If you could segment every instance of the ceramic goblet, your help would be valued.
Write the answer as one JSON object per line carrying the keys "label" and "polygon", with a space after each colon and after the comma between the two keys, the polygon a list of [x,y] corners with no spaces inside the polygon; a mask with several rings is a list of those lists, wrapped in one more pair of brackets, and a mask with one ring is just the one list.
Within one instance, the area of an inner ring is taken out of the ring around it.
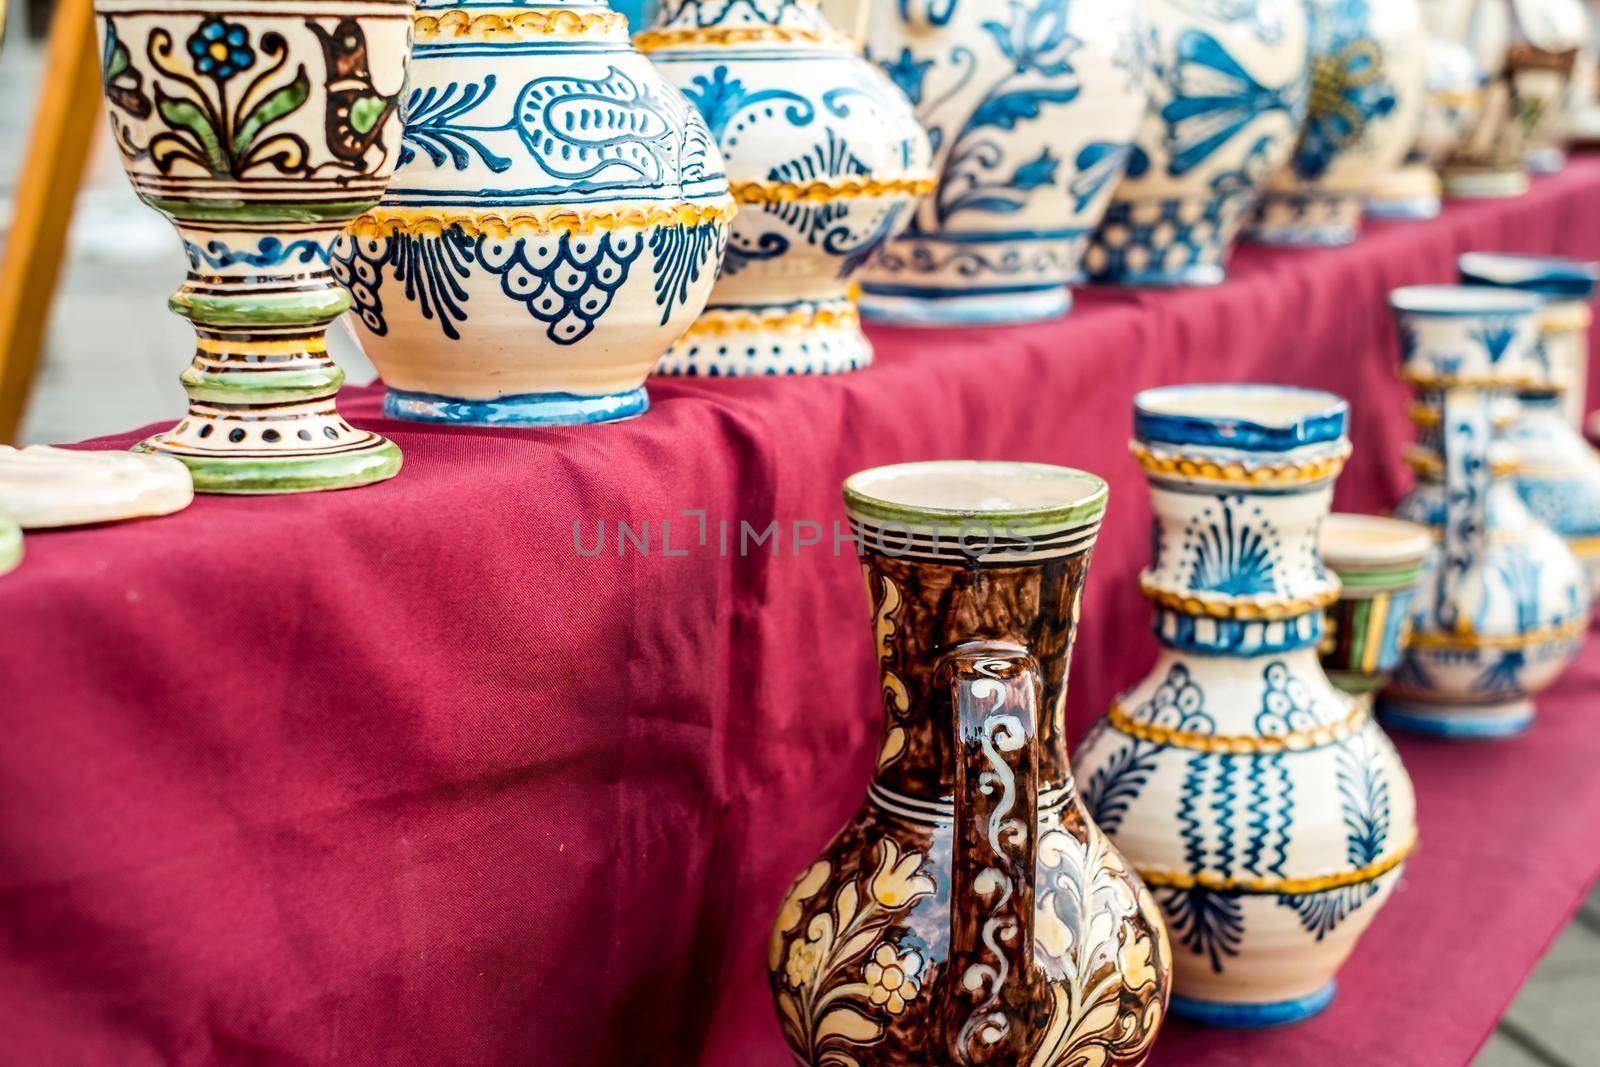
{"label": "ceramic goblet", "polygon": [[1381,687],[1397,668],[1411,632],[1411,610],[1424,564],[1433,546],[1429,530],[1413,523],[1371,515],[1335,514],[1325,520],[1319,536],[1319,551],[1325,566],[1337,575],[1342,586],[1339,600],[1326,610],[1324,635],[1320,649],[1323,666],[1330,680],[1340,689],[1355,696],[1367,696]]}
{"label": "ceramic goblet", "polygon": [[132,0],[96,0],[105,89],[114,136],[138,196],[176,225],[188,256],[188,276],[168,305],[193,323],[198,338],[193,362],[181,378],[190,402],[187,418],[136,447],[176,457],[188,466],[201,493],[267,494],[346,488],[390,478],[402,465],[397,446],[374,433],[353,427],[337,412],[336,396],[345,376],[326,353],[325,328],[351,305],[329,269],[330,245],[347,223],[377,202],[388,183],[400,150],[399,94],[406,78],[412,5],[404,0],[275,0],[270,5],[223,0],[180,0],[154,5]]}

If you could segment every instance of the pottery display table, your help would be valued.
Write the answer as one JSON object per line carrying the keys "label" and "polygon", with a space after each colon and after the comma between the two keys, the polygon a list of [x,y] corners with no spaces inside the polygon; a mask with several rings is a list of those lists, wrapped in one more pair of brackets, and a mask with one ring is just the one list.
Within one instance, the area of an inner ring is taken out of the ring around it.
{"label": "pottery display table", "polygon": [[[1277,381],[1329,389],[1351,398],[1355,454],[1337,489],[1339,510],[1379,510],[1405,490],[1406,400],[1385,293],[1398,285],[1450,280],[1457,253],[1476,248],[1600,256],[1600,159],[1583,158],[1520,201],[1454,205],[1436,223],[1371,225],[1359,245],[1332,252],[1242,252],[1230,283],[1211,291],[1085,293],[1070,320],[1020,329],[946,332],[875,330],[879,364],[863,374],[820,380],[659,383],[647,418],[617,426],[536,432],[414,426],[379,419],[377,390],[347,391],[341,410],[406,451],[401,477],[365,491],[283,499],[204,498],[173,519],[32,536],[22,568],[0,581],[0,936],[0,1014],[16,1062],[339,1062],[766,1067],[786,1063],[764,978],[769,924],[791,877],[847,818],[866,781],[880,727],[865,595],[837,493],[846,473],[899,460],[965,457],[1067,463],[1104,474],[1113,494],[1091,574],[1068,708],[1080,730],[1154,658],[1135,575],[1148,556],[1148,506],[1127,445],[1133,392],[1156,384],[1213,379]],[[1454,1067],[1468,1060],[1600,868],[1600,645],[1593,645],[1523,739],[1483,748],[1400,742],[1418,794],[1422,844],[1392,899],[1352,958],[1331,1012],[1297,1029],[1248,1036],[1168,1027],[1151,1062],[1160,1067],[1359,1063]]]}

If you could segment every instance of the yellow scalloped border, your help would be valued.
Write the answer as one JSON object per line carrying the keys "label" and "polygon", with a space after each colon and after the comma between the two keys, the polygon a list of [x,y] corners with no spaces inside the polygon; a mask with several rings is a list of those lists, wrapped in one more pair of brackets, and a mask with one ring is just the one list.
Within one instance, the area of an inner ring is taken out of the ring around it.
{"label": "yellow scalloped border", "polygon": [[557,206],[525,210],[458,211],[380,207],[361,215],[346,231],[356,238],[379,239],[396,235],[437,237],[454,228],[472,236],[485,235],[496,238],[561,233],[573,235],[678,225],[697,227],[730,222],[737,209],[730,198],[708,205],[687,204],[603,210]]}
{"label": "yellow scalloped border", "polygon": [[1370,716],[1365,703],[1356,701],[1348,717],[1340,722],[1277,736],[1260,735],[1236,736],[1211,735],[1176,730],[1134,720],[1119,701],[1113,703],[1108,716],[1110,725],[1127,736],[1161,745],[1221,755],[1253,755],[1305,751],[1330,745],[1350,737],[1364,727]]}
{"label": "yellow scalloped border", "polygon": [[[1443,424],[1443,414],[1437,405],[1431,405],[1418,401],[1411,404],[1408,409],[1408,418],[1415,425],[1421,428],[1434,428]],[[1497,430],[1504,430],[1514,425],[1518,417],[1517,413],[1491,413],[1491,424]]]}
{"label": "yellow scalloped border", "polygon": [[718,27],[644,31],[634,36],[634,45],[644,53],[679,47],[721,47],[751,44],[789,44],[838,47],[853,52],[855,47],[851,38],[834,29],[819,30],[777,26],[752,26],[748,27]]}
{"label": "yellow scalloped border", "polygon": [[1338,453],[1315,459],[1286,463],[1247,465],[1241,462],[1220,463],[1205,457],[1155,451],[1135,440],[1130,445],[1130,450],[1147,474],[1267,488],[1309,484],[1337,477],[1351,455],[1348,442]]}
{"label": "yellow scalloped border", "polygon": [[[1438,456],[1418,446],[1413,446],[1406,450],[1404,457],[1406,463],[1415,474],[1441,480],[1446,474],[1443,462]],[[1491,463],[1491,476],[1496,478],[1509,477],[1518,473],[1523,467],[1519,458],[1507,458],[1503,456]]]}
{"label": "yellow scalloped border", "polygon": [[1430,375],[1403,369],[1399,376],[1404,382],[1420,390],[1441,392],[1456,389],[1465,389],[1495,391],[1511,391],[1538,386],[1537,381],[1531,377],[1456,375]]}
{"label": "yellow scalloped border", "polygon": [[1323,610],[1338,600],[1341,594],[1341,585],[1330,577],[1330,588],[1303,597],[1279,599],[1258,598],[1246,600],[1175,593],[1157,586],[1148,572],[1140,577],[1141,594],[1161,607],[1180,613],[1241,622],[1261,622],[1280,621]]}
{"label": "yellow scalloped border", "polygon": [[1421,650],[1496,651],[1517,651],[1548,644],[1581,639],[1586,635],[1590,627],[1590,620],[1586,617],[1558,626],[1549,627],[1521,634],[1493,635],[1470,633],[1449,634],[1423,631],[1414,632],[1409,647]]}
{"label": "yellow scalloped border", "polygon": [[825,307],[787,312],[711,311],[704,312],[685,334],[685,338],[706,336],[721,337],[739,333],[769,333],[795,331],[860,328],[860,315],[858,309],[851,305],[833,308]]}
{"label": "yellow scalloped border", "polygon": [[1140,878],[1151,888],[1186,890],[1204,889],[1215,892],[1254,895],[1301,895],[1325,892],[1375,881],[1401,866],[1417,848],[1420,838],[1414,834],[1407,845],[1392,855],[1361,868],[1339,873],[1303,878],[1276,879],[1227,877],[1203,873],[1197,874],[1150,867],[1137,867]]}
{"label": "yellow scalloped border", "polygon": [[627,17],[617,12],[578,12],[555,9],[516,10],[509,8],[505,11],[474,12],[461,9],[450,9],[440,14],[418,14],[413,19],[413,40],[418,43],[425,43],[434,39],[508,41],[556,37],[591,37],[627,39]]}
{"label": "yellow scalloped border", "polygon": [[878,179],[866,178],[819,180],[807,183],[760,181],[732,182],[731,193],[739,203],[749,205],[766,205],[801,202],[824,203],[847,199],[890,197],[894,196],[920,198],[932,192],[937,186],[937,180],[931,176],[910,176],[894,179]]}

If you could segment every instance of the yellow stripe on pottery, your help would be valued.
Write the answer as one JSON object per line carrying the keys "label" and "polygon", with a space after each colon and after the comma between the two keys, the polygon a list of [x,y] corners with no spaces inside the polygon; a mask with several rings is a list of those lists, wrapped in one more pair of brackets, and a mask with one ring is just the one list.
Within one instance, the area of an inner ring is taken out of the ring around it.
{"label": "yellow stripe on pottery", "polygon": [[1288,619],[1325,609],[1339,599],[1342,586],[1330,577],[1331,587],[1306,596],[1295,598],[1265,598],[1237,599],[1175,593],[1155,586],[1147,576],[1141,576],[1141,592],[1146,598],[1164,608],[1186,614],[1207,616],[1211,618],[1244,621],[1272,621]]}
{"label": "yellow stripe on pottery", "polygon": [[1418,845],[1419,839],[1414,836],[1407,845],[1395,854],[1358,869],[1327,875],[1288,879],[1242,878],[1172,871],[1155,868],[1138,867],[1138,872],[1148,887],[1187,890],[1203,889],[1215,892],[1293,896],[1324,892],[1374,881],[1402,865]]}
{"label": "yellow stripe on pottery", "polygon": [[635,47],[644,52],[683,46],[700,46],[723,47],[735,45],[764,43],[828,45],[853,50],[854,44],[850,38],[835,30],[806,29],[778,26],[753,26],[749,27],[711,27],[642,32],[634,37]]}
{"label": "yellow stripe on pottery", "polygon": [[214,338],[202,337],[196,338],[197,351],[210,355],[223,356],[289,355],[320,354],[327,352],[325,335],[288,340],[254,340],[246,342],[232,342]]}
{"label": "yellow stripe on pottery", "polygon": [[1351,715],[1337,723],[1275,736],[1262,735],[1222,736],[1180,731],[1135,720],[1120,703],[1113,703],[1108,716],[1111,726],[1127,736],[1161,745],[1223,755],[1255,755],[1307,750],[1326,746],[1348,738],[1364,726],[1369,717],[1367,705],[1354,701]]}
{"label": "yellow stripe on pottery", "polygon": [[1278,487],[1308,484],[1336,477],[1342,470],[1350,454],[1348,447],[1338,454],[1303,461],[1249,465],[1238,462],[1221,463],[1208,459],[1175,453],[1157,452],[1135,441],[1130,447],[1131,453],[1149,475],[1201,479],[1214,482],[1261,487]]}
{"label": "yellow stripe on pottery", "polygon": [[460,9],[451,9],[439,14],[417,14],[413,24],[415,42],[424,43],[438,39],[496,41],[565,38],[606,37],[627,38],[627,18],[616,12],[579,12],[560,10],[519,10],[508,8],[503,11],[472,12]]}
{"label": "yellow stripe on pottery", "polygon": [[936,188],[937,182],[932,176],[893,179],[847,178],[823,179],[805,183],[765,181],[734,182],[731,186],[732,195],[742,204],[761,205],[801,202],[824,203],[846,199],[885,197],[926,196]]}
{"label": "yellow stripe on pottery", "polygon": [[438,237],[451,230],[497,238],[558,233],[579,234],[680,225],[694,227],[730,221],[738,209],[731,198],[705,205],[691,204],[598,210],[568,205],[555,205],[528,210],[458,211],[381,207],[368,212],[353,222],[348,231],[355,237],[379,239],[396,235]]}
{"label": "yellow stripe on pottery", "polygon": [[1589,628],[1589,619],[1583,618],[1561,625],[1530,631],[1522,634],[1490,635],[1469,633],[1449,634],[1420,632],[1413,635],[1411,644],[1413,648],[1475,651],[1480,650],[1521,650],[1564,640],[1576,640],[1585,635]]}
{"label": "yellow stripe on pottery", "polygon": [[746,312],[711,311],[704,313],[686,333],[684,337],[711,336],[724,336],[735,333],[755,333],[797,330],[842,328],[859,325],[860,313],[854,306],[835,308],[819,308],[809,311],[779,312],[763,315]]}

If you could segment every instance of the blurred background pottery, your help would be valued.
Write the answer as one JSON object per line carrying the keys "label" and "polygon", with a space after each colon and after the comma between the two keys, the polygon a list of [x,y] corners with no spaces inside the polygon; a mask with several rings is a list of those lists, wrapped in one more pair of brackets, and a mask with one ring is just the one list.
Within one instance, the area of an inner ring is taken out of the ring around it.
{"label": "blurred background pottery", "polygon": [[1160,655],[1152,672],[1120,697],[1084,740],[1075,759],[1089,812],[1134,864],[1161,904],[1174,945],[1174,1016],[1209,1025],[1262,1028],[1318,1014],[1334,997],[1336,973],[1395,885],[1416,838],[1412,787],[1395,751],[1366,706],[1331,685],[1318,656],[1326,612],[1339,598],[1339,584],[1318,559],[1317,533],[1330,508],[1334,482],[1349,453],[1347,405],[1332,394],[1276,386],[1216,385],[1155,388],[1136,397],[1134,453],[1146,472],[1154,511],[1151,564],[1141,578],[1143,594],[1154,603]]}
{"label": "blurred background pottery", "polygon": [[23,541],[21,527],[8,516],[0,513],[0,576],[8,573],[18,566],[23,554]]}
{"label": "blurred background pottery", "polygon": [[265,494],[348,488],[391,478],[401,467],[400,452],[390,441],[345,422],[335,403],[345,373],[327,356],[326,327],[351,305],[330,269],[329,247],[346,223],[379,200],[401,153],[398,102],[405,80],[412,6],[405,0],[282,0],[266,6],[226,0],[182,0],[154,7],[131,0],[97,0],[103,83],[114,137],[138,196],[177,225],[188,259],[188,276],[168,305],[196,327],[196,352],[181,380],[191,401],[187,418],[137,448],[177,458],[189,467],[199,492]]}
{"label": "blurred background pottery", "polygon": [[335,256],[335,268],[355,299],[357,335],[388,387],[384,412],[394,418],[457,424],[531,426],[605,422],[641,414],[649,406],[644,383],[651,369],[704,308],[718,271],[734,208],[718,149],[699,114],[630,43],[626,19],[599,0],[548,0],[540,6],[482,10],[427,0],[418,8],[401,167],[384,202],[351,225]]}
{"label": "blurred background pottery", "polygon": [[1375,181],[1398,166],[1415,142],[1426,104],[1425,79],[1427,44],[1417,0],[1309,0],[1312,82],[1309,110],[1301,136],[1289,163],[1268,181],[1247,230],[1252,241],[1293,246],[1332,246],[1348,244],[1357,239],[1365,197]]}
{"label": "blurred background pottery", "polygon": [[919,206],[908,230],[862,275],[862,309],[872,320],[921,325],[1026,322],[1059,317],[1071,307],[1071,285],[1081,280],[1082,254],[1130,160],[1130,145],[1145,109],[1144,54],[1134,0],[1098,0],[1091,4],[1054,0],[1017,0],[1006,5],[977,0],[906,0],[872,4],[868,52],[912,102],[932,138],[939,187]]}
{"label": "blurred background pottery", "polygon": [[1374,218],[1399,221],[1435,219],[1442,211],[1443,184],[1439,174],[1447,159],[1479,120],[1483,106],[1486,80],[1467,48],[1429,25],[1425,57],[1425,103],[1416,141],[1403,166],[1379,177],[1368,192],[1366,214]]}
{"label": "blurred background pottery", "polygon": [[1433,546],[1428,529],[1392,518],[1354,514],[1333,514],[1323,523],[1318,542],[1323,563],[1341,582],[1341,598],[1327,609],[1321,659],[1329,678],[1342,691],[1364,698],[1381,688],[1399,664],[1403,650],[1410,638],[1412,605],[1425,561]]}
{"label": "blurred background pottery", "polygon": [[723,154],[735,199],[741,203],[719,280],[706,310],[658,366],[655,373],[705,375],[823,374],[854,370],[870,364],[873,353],[850,290],[856,274],[908,223],[917,200],[934,189],[929,141],[904,94],[856,52],[849,38],[829,24],[815,0],[776,0],[736,5],[698,0],[663,0],[652,28],[635,42],[702,113]]}
{"label": "blurred background pottery", "polygon": [[1139,286],[1215,285],[1225,278],[1225,262],[1247,214],[1268,178],[1288,160],[1305,118],[1309,80],[1308,27],[1305,0],[1139,0],[1148,31],[1150,106],[1137,137],[1126,179],[1121,184],[1085,258],[1089,278],[1096,283]]}
{"label": "blurred background pottery", "polygon": [[1563,539],[1587,570],[1591,596],[1600,590],[1600,457],[1582,436],[1583,404],[1568,401],[1586,394],[1589,337],[1596,286],[1600,279],[1600,264],[1547,257],[1472,252],[1459,258],[1462,280],[1469,285],[1491,286],[1535,294],[1545,301],[1541,315],[1541,335],[1530,377],[1519,390],[1516,417],[1503,437],[1517,449],[1516,490],[1529,510]]}
{"label": "blurred background pottery", "polygon": [[1089,1063],[1135,1067],[1144,1062],[1162,1024],[1169,982],[1170,951],[1154,900],[1082,808],[1066,753],[1064,709],[1068,671],[1088,562],[1107,503],[1107,485],[1093,474],[1030,463],[917,463],[868,471],[850,477],[844,490],[853,530],[860,539],[882,681],[883,742],[864,805],[790,890],[774,925],[767,962],[780,1023],[797,1062],[815,1067],[896,1067],[907,1064],[984,1063],[1039,1067]]}
{"label": "blurred background pottery", "polygon": [[0,445],[0,514],[8,515],[26,529],[45,529],[103,523],[171,514],[187,507],[194,497],[193,481],[186,465],[171,457],[153,454],[33,446],[20,449]]}
{"label": "blurred background pottery", "polygon": [[1396,516],[1431,528],[1437,543],[1426,564],[1413,615],[1414,636],[1397,673],[1380,698],[1380,715],[1387,726],[1448,738],[1496,738],[1523,732],[1534,719],[1533,697],[1552,683],[1578,653],[1586,629],[1590,607],[1585,574],[1566,544],[1524,506],[1515,487],[1516,449],[1494,440],[1495,404],[1536,378],[1533,356],[1539,337],[1540,298],[1530,294],[1474,287],[1424,286],[1397,290],[1392,296],[1405,356],[1402,375],[1418,394],[1413,412],[1420,438],[1409,459],[1418,476],[1416,488],[1395,508]]}
{"label": "blurred background pottery", "polygon": [[1519,39],[1513,44],[1511,61],[1524,83],[1522,98],[1537,104],[1538,112],[1529,133],[1529,169],[1536,174],[1555,174],[1563,169],[1566,162],[1565,139],[1569,135],[1575,88],[1587,65],[1582,57],[1589,42],[1589,23],[1583,0],[1512,0]]}

